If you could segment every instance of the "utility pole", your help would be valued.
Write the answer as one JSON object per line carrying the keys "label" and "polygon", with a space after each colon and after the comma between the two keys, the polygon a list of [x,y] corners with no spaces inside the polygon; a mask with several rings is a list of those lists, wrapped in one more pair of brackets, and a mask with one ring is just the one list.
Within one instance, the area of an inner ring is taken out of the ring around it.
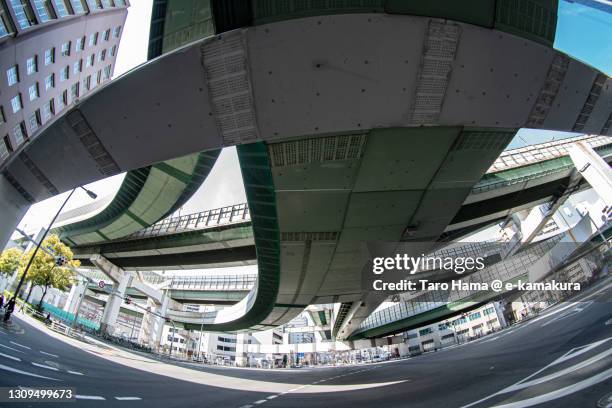
{"label": "utility pole", "polygon": [[[16,298],[21,288],[34,259],[47,235],[53,225],[67,203],[77,189],[80,188],[84,190],[92,199],[96,199],[97,195],[91,191],[81,186],[73,188],[58,210],[55,215],[52,219],[36,246],[21,277],[13,296],[9,302],[16,302]],[[10,319],[10,313],[7,308],[4,320],[7,321]]]}

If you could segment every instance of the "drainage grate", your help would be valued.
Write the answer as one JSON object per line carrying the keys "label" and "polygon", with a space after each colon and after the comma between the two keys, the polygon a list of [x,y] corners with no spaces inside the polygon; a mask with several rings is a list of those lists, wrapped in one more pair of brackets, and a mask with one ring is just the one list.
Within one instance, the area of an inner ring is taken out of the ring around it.
{"label": "drainage grate", "polygon": [[207,41],[201,46],[202,62],[215,115],[217,126],[222,135],[225,145],[234,145],[244,142],[253,141],[258,138],[258,133],[249,73],[248,69],[247,52],[242,33],[236,32]]}
{"label": "drainage grate", "polygon": [[512,139],[516,132],[514,131],[476,131],[466,130],[461,133],[459,139],[453,148],[454,151],[467,150],[491,150],[495,151],[503,149]]}
{"label": "drainage grate", "polygon": [[281,232],[281,241],[293,242],[308,241],[336,241],[339,233],[336,230],[331,232]]}
{"label": "drainage grate", "polygon": [[314,138],[288,142],[276,143],[270,145],[270,152],[272,167],[281,167],[314,163],[343,160],[351,160],[358,159],[362,156],[366,139],[366,134],[357,134],[353,135],[346,135]]}
{"label": "drainage grate", "polygon": [[575,132],[579,132],[582,131],[592,112],[594,107],[599,99],[603,86],[605,83],[607,78],[605,74],[599,73],[594,80],[588,96],[577,119],[572,130]]}
{"label": "drainage grate", "polygon": [[22,186],[14,177],[10,172],[5,170],[3,173],[3,175],[7,180],[20,194],[25,200],[31,203],[34,203],[35,201],[31,194],[28,193]]}
{"label": "drainage grate", "polygon": [[551,107],[564,80],[569,64],[569,58],[557,52],[550,66],[543,86],[533,106],[526,123],[526,127],[533,128],[537,128],[541,127],[548,114]]}
{"label": "drainage grate", "polygon": [[52,196],[59,194],[59,192],[55,186],[51,182],[25,152],[22,152],[19,156],[19,158],[33,175],[45,188]]}
{"label": "drainage grate", "polygon": [[460,27],[456,23],[433,21],[429,23],[427,35],[424,41],[422,58],[418,76],[418,80],[413,98],[410,122],[415,125],[430,124],[437,123],[441,109],[458,44],[460,33]]}
{"label": "drainage grate", "polygon": [[77,135],[90,156],[96,163],[101,173],[107,176],[111,176],[120,173],[121,171],[118,165],[103,145],[100,140],[90,127],[85,118],[79,110],[72,110],[66,117],[69,125]]}

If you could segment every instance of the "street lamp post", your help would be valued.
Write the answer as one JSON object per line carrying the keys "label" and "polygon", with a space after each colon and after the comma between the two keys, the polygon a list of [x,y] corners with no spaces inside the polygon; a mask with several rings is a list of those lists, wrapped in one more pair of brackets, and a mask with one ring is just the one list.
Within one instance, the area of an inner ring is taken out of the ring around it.
{"label": "street lamp post", "polygon": [[[91,191],[81,186],[82,187],[77,187],[72,190],[64,201],[44,232],[32,254],[24,271],[21,277],[17,287],[10,302],[16,302],[16,298],[22,286],[31,265],[36,255],[48,233],[51,228],[67,203],[77,189],[80,188],[84,190],[92,199],[96,199],[97,195]],[[10,319],[10,314],[7,309],[7,316],[5,316],[5,321]]]}
{"label": "street lamp post", "polygon": [[201,349],[203,333],[203,321],[201,324],[200,334],[198,350],[198,358],[201,358]]}

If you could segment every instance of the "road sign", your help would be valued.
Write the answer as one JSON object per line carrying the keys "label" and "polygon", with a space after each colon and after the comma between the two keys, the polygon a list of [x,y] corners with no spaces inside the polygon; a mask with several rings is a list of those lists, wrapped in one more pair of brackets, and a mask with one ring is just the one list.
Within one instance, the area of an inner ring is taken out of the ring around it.
{"label": "road sign", "polygon": [[99,281],[98,285],[100,288],[104,288],[105,286],[105,282],[101,280],[102,281]]}

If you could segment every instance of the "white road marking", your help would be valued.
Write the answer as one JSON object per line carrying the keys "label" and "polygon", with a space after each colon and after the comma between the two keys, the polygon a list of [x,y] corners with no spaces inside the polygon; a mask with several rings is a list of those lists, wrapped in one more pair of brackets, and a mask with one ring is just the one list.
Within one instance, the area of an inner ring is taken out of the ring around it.
{"label": "white road marking", "polygon": [[0,344],[0,347],[3,347],[14,351],[20,353],[24,354],[26,353],[22,351],[2,344]]}
{"label": "white road marking", "polygon": [[140,400],[143,398],[137,397],[115,397],[116,400],[125,401],[131,401]]}
{"label": "white road marking", "polygon": [[84,375],[83,373],[74,371],[68,370],[68,373],[75,375],[79,375],[80,376]]}
{"label": "white road marking", "polygon": [[513,402],[508,404],[498,405],[492,408],[524,408],[540,404],[569,395],[596,384],[604,381],[611,377],[612,377],[612,368],[577,383],[571,385],[545,394],[519,401]]}
{"label": "white road marking", "polygon": [[55,354],[49,353],[41,350],[40,353],[42,353],[42,354],[57,358],[59,358],[59,356]]}
{"label": "white road marking", "polygon": [[16,357],[5,354],[0,352],[0,356],[10,359],[14,360],[15,361],[21,361],[21,359]]}
{"label": "white road marking", "polygon": [[266,400],[257,400],[259,401],[256,401],[253,403],[258,405],[266,402]]}
{"label": "white road marking", "polygon": [[33,377],[52,380],[57,381],[59,381],[59,379],[44,376],[16,369],[0,364],[0,369],[3,370],[19,374],[21,374]]}
{"label": "white road marking", "polygon": [[271,395],[273,396],[269,396],[265,399],[271,400],[277,398],[277,395]]}
{"label": "white road marking", "polygon": [[14,341],[10,341],[11,344],[21,347],[25,349],[31,350],[31,347],[26,346],[15,342]]}
{"label": "white road marking", "polygon": [[540,384],[562,376],[564,375],[583,368],[600,360],[607,357],[612,354],[612,348],[605,351],[579,363],[561,370],[539,378],[526,382],[522,382],[511,386],[499,392],[500,394],[514,391],[526,388],[531,386]]}
{"label": "white road marking", "polygon": [[251,408],[254,406],[250,404],[247,404],[249,405],[245,405],[238,408]]}
{"label": "white road marking", "polygon": [[[484,401],[488,400],[497,395],[508,392],[509,391],[505,391],[514,387],[518,387],[526,381],[553,366],[582,354],[604,343],[612,338],[610,337],[605,339],[588,344],[584,346],[571,349],[562,356],[540,369],[516,383],[497,392],[472,403],[463,406],[460,408],[467,408],[471,406],[476,405]],[[606,353],[605,352],[584,361],[586,362]],[[550,375],[541,378],[547,378],[556,374],[554,373]],[[539,379],[533,380],[534,386]],[[582,367],[583,362],[576,365]],[[595,361],[595,360],[588,363],[587,365]],[[519,390],[523,388],[515,388]],[[573,370],[575,368],[569,367]],[[559,372],[565,371],[564,369]],[[551,379],[556,377],[552,377]]]}
{"label": "white road marking", "polygon": [[54,371],[60,371],[57,368],[34,362],[31,363],[31,364],[38,367]]}
{"label": "white road marking", "polygon": [[86,400],[105,400],[105,398],[101,396],[82,395],[75,395],[76,400],[77,399]]}

